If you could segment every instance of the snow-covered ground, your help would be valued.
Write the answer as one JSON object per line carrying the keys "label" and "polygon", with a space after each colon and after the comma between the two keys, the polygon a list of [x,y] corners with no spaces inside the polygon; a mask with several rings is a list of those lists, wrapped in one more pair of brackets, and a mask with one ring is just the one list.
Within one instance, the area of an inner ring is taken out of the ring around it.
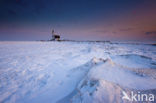
{"label": "snow-covered ground", "polygon": [[95,42],[39,42],[0,42],[0,103],[126,103],[133,102],[126,100],[122,99],[123,91],[128,94],[132,91],[142,93],[150,93],[156,95],[156,47],[151,45],[122,44],[118,43],[118,44]]}

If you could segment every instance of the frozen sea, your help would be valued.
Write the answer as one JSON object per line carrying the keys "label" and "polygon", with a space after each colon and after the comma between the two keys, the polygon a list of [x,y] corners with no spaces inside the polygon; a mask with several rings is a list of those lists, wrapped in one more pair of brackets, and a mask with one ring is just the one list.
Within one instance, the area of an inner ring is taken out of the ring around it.
{"label": "frozen sea", "polygon": [[[153,94],[155,97],[152,103],[156,103],[156,46],[141,44],[120,43],[98,42],[46,42],[34,41],[32,42],[0,42],[0,103],[132,103],[132,101],[122,98],[124,91],[129,97],[131,92],[132,91],[141,95],[141,93]],[[138,99],[134,102],[138,103]]]}

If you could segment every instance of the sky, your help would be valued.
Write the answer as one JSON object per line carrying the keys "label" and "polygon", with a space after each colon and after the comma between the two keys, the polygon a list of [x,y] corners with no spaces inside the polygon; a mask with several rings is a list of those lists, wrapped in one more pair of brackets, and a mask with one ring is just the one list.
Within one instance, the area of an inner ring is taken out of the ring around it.
{"label": "sky", "polygon": [[106,40],[115,41],[131,41],[152,42],[156,42],[156,0],[0,0],[0,41],[21,41],[44,40],[49,40],[51,37],[51,30],[54,29],[56,33],[60,35],[62,39],[75,40],[97,40],[102,41]]}

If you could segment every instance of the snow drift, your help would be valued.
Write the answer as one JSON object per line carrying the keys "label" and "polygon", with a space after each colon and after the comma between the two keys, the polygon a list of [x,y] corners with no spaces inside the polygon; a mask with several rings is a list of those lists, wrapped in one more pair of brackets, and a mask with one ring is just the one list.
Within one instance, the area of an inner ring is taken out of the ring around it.
{"label": "snow drift", "polygon": [[156,49],[154,46],[146,45],[122,44],[103,43],[89,42],[0,42],[0,103],[63,103],[108,103],[125,103],[130,102],[122,99],[124,90],[129,96],[130,91],[145,93],[151,93],[156,95],[156,57],[155,53]]}
{"label": "snow drift", "polygon": [[[127,101],[122,99],[123,93],[124,92],[126,91],[126,93],[130,94],[130,90],[131,91],[137,92],[138,90],[142,92],[143,93],[144,91],[148,91],[148,93],[155,93],[156,79],[154,79],[149,76],[141,76],[147,74],[145,73],[141,75],[138,75],[137,72],[131,71],[130,69],[124,68],[123,67],[123,66],[116,64],[111,60],[109,59],[104,60],[100,58],[94,61],[94,58],[93,61],[98,65],[94,67],[90,69],[90,70],[86,76],[79,84],[77,88],[77,92],[73,97],[71,101],[74,103],[117,103],[127,103],[127,102],[131,103],[131,101]],[[154,71],[155,72],[156,74],[156,71]]]}

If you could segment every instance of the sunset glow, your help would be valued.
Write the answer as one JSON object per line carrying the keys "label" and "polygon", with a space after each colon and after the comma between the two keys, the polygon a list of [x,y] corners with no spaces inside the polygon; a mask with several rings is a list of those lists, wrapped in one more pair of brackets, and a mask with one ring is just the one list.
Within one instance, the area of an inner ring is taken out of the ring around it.
{"label": "sunset glow", "polygon": [[124,41],[136,41],[151,42],[156,41],[156,0],[136,0],[122,1],[94,0],[41,0],[39,1],[35,0],[29,1],[31,0],[1,0],[0,3],[0,33],[1,37],[0,40],[42,40],[40,39],[47,40],[50,36],[51,30],[52,28],[56,30],[56,32],[60,33],[62,38],[66,39],[79,40],[101,40]]}

